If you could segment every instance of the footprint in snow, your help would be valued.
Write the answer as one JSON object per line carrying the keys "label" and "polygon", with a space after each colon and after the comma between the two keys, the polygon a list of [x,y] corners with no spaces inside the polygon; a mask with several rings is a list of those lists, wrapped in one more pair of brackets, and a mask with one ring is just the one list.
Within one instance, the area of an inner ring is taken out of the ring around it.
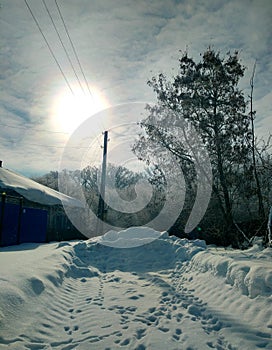
{"label": "footprint in snow", "polygon": [[142,328],[143,329],[137,329],[136,332],[136,338],[139,340],[145,336],[146,334],[146,329]]}

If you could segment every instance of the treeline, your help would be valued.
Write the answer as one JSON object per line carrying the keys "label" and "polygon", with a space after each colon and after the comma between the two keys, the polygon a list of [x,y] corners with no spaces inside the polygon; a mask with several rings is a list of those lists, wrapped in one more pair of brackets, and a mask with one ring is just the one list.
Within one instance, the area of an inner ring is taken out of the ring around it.
{"label": "treeline", "polygon": [[[205,239],[208,244],[231,245],[242,247],[248,246],[255,235],[266,237],[266,225],[271,195],[271,183],[272,161],[271,156],[267,151],[267,145],[262,142],[258,146],[258,155],[257,160],[259,181],[262,192],[265,215],[262,219],[259,214],[257,190],[252,168],[248,168],[248,174],[241,174],[240,181],[234,184],[230,192],[233,206],[233,217],[234,225],[232,234],[236,234],[235,244],[227,235],[231,231],[226,225],[222,211],[218,204],[218,199],[216,194],[212,192],[207,211],[198,226],[202,228],[198,233],[198,238]],[[147,224],[159,215],[166,201],[167,184],[161,171],[154,167],[151,172],[149,167],[145,172],[139,173],[134,172],[124,167],[119,167],[108,163],[106,183],[106,203],[104,220],[111,225],[124,228],[132,226],[141,226]],[[58,178],[67,175],[83,190],[87,205],[97,215],[99,201],[101,172],[99,168],[93,166],[89,166],[81,170],[63,170],[62,174],[57,171],[52,171],[42,176],[33,179],[38,182],[53,189],[58,190]],[[185,181],[184,193],[185,199],[184,203],[180,203],[180,214],[178,218],[169,229],[170,233],[180,237],[191,237],[190,233],[185,233],[184,228],[194,205],[197,188],[194,184],[189,185]],[[68,187],[66,194],[78,199],[78,193],[74,186]],[[140,207],[128,207],[140,195]],[[152,188],[152,194],[148,193],[148,182]],[[164,229],[162,220],[160,229]],[[172,173],[174,168],[170,168]]]}
{"label": "treeline", "polygon": [[[105,205],[104,221],[115,227],[127,228],[133,226],[142,226],[148,223],[159,214],[164,202],[164,192],[156,179],[156,171],[152,172],[135,172],[130,170],[125,167],[108,164],[106,178]],[[56,190],[60,190],[58,184],[59,179],[67,179],[66,189],[65,194],[78,199],[82,199],[79,195],[79,189],[83,191],[86,203],[93,213],[97,216],[100,195],[101,175],[101,169],[95,166],[88,166],[81,170],[63,170],[62,172],[52,171],[42,176],[33,178],[37,182]],[[71,187],[68,183],[72,183]]]}

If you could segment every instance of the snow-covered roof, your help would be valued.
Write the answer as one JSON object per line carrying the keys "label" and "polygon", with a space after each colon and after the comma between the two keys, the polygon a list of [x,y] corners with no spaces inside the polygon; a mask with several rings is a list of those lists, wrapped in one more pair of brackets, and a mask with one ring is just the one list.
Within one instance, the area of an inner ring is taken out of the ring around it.
{"label": "snow-covered roof", "polygon": [[50,206],[63,204],[70,207],[82,208],[84,207],[83,203],[76,199],[59,192],[36,182],[35,181],[21,175],[7,169],[0,167],[0,188],[5,189],[11,189],[30,201]]}

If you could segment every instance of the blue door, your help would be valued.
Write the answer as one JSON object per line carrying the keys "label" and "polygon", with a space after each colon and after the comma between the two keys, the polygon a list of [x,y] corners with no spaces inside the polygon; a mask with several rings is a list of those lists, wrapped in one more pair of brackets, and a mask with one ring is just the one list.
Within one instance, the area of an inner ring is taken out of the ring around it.
{"label": "blue door", "polygon": [[36,242],[38,243],[46,241],[47,223],[47,211],[45,210],[33,208],[23,208],[22,211],[21,221],[20,234],[20,243],[29,242]]}
{"label": "blue door", "polygon": [[42,242],[46,242],[47,224],[47,218],[48,212],[45,210],[33,208],[22,208],[20,205],[0,202],[0,246],[8,246],[17,244],[21,243],[32,242],[40,243]]}
{"label": "blue door", "polygon": [[[0,211],[2,220],[1,225],[1,244],[2,246],[6,246],[13,245],[18,243],[18,226],[20,215],[20,206],[15,204],[8,203],[4,203],[0,202]],[[3,216],[2,213],[2,208],[3,210]]]}

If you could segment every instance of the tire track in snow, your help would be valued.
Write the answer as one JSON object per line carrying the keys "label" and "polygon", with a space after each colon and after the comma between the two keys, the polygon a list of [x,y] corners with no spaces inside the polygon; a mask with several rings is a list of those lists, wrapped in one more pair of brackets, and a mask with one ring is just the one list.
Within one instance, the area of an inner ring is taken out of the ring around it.
{"label": "tire track in snow", "polygon": [[[181,348],[190,349],[190,343],[194,344],[189,338],[186,330],[194,328],[199,333],[201,329],[201,321],[205,322],[201,312],[203,304],[193,296],[193,291],[183,286],[182,293],[176,291],[175,278],[169,278],[164,274],[157,273],[147,274],[139,274],[122,273],[118,270],[114,273],[104,273],[97,276],[77,278],[78,272],[74,271],[71,276],[65,278],[60,288],[51,293],[51,303],[44,308],[40,314],[41,324],[34,325],[31,333],[31,337],[23,336],[22,340],[28,349],[43,349],[46,343],[53,349],[69,350],[81,345],[92,346],[96,349],[115,349],[119,348],[138,349],[156,349],[157,344],[164,343],[170,349]],[[207,348],[235,350],[222,337],[215,343],[214,338],[207,340]],[[213,331],[219,331],[214,324]],[[207,337],[212,332],[207,332]],[[97,315],[101,316],[97,320]]]}

